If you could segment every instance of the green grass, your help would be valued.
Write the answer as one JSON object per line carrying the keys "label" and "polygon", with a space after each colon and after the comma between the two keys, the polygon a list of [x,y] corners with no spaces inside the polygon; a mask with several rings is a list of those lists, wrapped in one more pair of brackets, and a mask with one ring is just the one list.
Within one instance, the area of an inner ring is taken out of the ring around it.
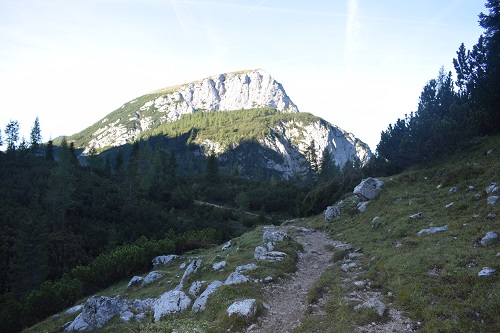
{"label": "green grass", "polygon": [[[489,231],[500,232],[499,217],[489,218],[487,214],[494,213],[499,214],[499,205],[487,205],[485,188],[492,182],[500,182],[500,136],[481,140],[468,150],[451,157],[409,170],[392,177],[385,178],[381,193],[368,204],[366,211],[362,214],[348,207],[342,216],[326,224],[321,215],[305,221],[306,225],[330,231],[332,238],[350,242],[353,247],[362,247],[365,255],[362,265],[368,277],[383,294],[392,292],[395,306],[404,310],[411,319],[422,322],[422,332],[500,332],[500,281],[498,272],[491,277],[481,278],[476,275],[485,265],[500,270],[499,258],[495,255],[500,252],[500,241],[485,247],[480,245],[481,238]],[[353,324],[354,320],[344,308],[340,293],[334,293],[338,289],[337,280],[332,279],[320,288],[331,290],[329,305],[335,305],[320,325],[314,318],[305,320],[308,328],[298,332],[312,330],[334,332],[335,328],[324,330],[324,323],[339,320]],[[448,225],[448,230],[437,234],[417,236],[417,232],[425,227]],[[410,219],[409,216],[418,212],[423,212],[423,219]],[[342,259],[343,253],[337,253],[334,260]],[[449,193],[452,187],[459,188],[455,193]],[[376,216],[381,217],[374,223],[370,222]],[[478,193],[482,195],[479,200],[473,196]],[[444,207],[454,201],[452,208]],[[493,154],[484,154],[494,148]]]}
{"label": "green grass", "polygon": [[[185,270],[179,267],[182,262],[186,262],[190,258],[197,258],[203,260],[202,264],[198,271],[186,279],[183,285],[183,290],[187,293],[192,282],[197,281],[205,281],[204,288],[213,280],[224,281],[230,273],[234,272],[237,266],[255,262],[253,256],[255,247],[262,244],[263,228],[257,227],[256,229],[232,240],[233,245],[227,251],[221,251],[220,245],[207,249],[193,251],[185,254],[183,259],[177,259],[165,266],[157,267],[156,271],[160,272],[165,277],[147,286],[127,287],[128,282],[133,277],[128,277],[121,282],[99,292],[97,296],[105,295],[111,297],[119,295],[130,301],[137,299],[156,298],[161,294],[177,286]],[[153,323],[153,317],[150,313],[142,323],[132,322],[124,323],[117,317],[104,327],[93,331],[98,333],[115,331],[140,333],[161,332],[169,332],[174,329],[178,332],[222,332],[230,328],[234,330],[247,326],[252,322],[233,317],[229,318],[226,313],[226,309],[235,301],[250,298],[258,299],[258,313],[262,313],[264,309],[262,302],[262,284],[248,283],[221,287],[209,297],[206,311],[195,315],[189,309],[179,314],[165,316],[157,323]],[[289,255],[281,262],[270,263],[266,262],[257,262],[258,268],[252,271],[248,271],[243,274],[252,279],[262,279],[271,275],[275,281],[295,271],[298,258],[296,251],[301,249],[300,245],[292,240],[286,240],[276,245],[276,250],[285,252]],[[61,314],[56,318],[50,318],[23,332],[59,332],[60,328],[66,323],[73,320],[77,314],[67,315]],[[227,262],[226,267],[220,271],[213,271],[212,264],[223,260]],[[83,299],[76,303],[81,304],[87,300]]]}

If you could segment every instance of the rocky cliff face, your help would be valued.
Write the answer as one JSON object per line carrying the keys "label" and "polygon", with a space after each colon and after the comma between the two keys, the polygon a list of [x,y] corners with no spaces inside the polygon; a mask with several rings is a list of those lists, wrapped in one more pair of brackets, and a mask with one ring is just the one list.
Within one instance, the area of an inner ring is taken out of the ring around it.
{"label": "rocky cliff face", "polygon": [[254,70],[243,72],[217,75],[195,82],[174,87],[164,88],[125,104],[121,108],[114,112],[114,118],[108,117],[102,120],[97,130],[93,133],[87,146],[99,149],[112,146],[119,146],[138,138],[142,132],[153,128],[155,124],[176,121],[183,115],[200,111],[226,111],[266,107],[270,107],[285,112],[300,112],[287,95],[282,85],[263,70]]}
{"label": "rocky cliff face", "polygon": [[[159,90],[130,101],[88,129],[72,137],[81,146],[85,147],[84,154],[92,147],[101,150],[130,143],[139,138],[150,135],[160,125],[177,121],[182,115],[199,112],[232,111],[267,107],[289,114],[299,113],[298,108],[287,95],[282,85],[263,70],[254,70],[235,73],[217,75],[191,83]],[[324,149],[328,149],[337,165],[342,166],[349,160],[358,159],[364,164],[371,156],[370,148],[352,135],[321,119],[304,121],[288,117],[270,128],[269,134],[263,134],[258,140],[260,152],[251,156],[261,160],[258,167],[263,167],[288,178],[306,171],[309,163],[304,156],[306,151],[313,143],[319,164]],[[205,155],[209,152],[214,152],[223,159],[225,153],[238,147],[239,143],[233,142],[231,146],[219,142],[213,138],[200,136],[195,143],[201,148],[197,152]],[[239,162],[249,154],[248,150],[235,150]],[[241,169],[245,169],[245,163],[239,163]]]}

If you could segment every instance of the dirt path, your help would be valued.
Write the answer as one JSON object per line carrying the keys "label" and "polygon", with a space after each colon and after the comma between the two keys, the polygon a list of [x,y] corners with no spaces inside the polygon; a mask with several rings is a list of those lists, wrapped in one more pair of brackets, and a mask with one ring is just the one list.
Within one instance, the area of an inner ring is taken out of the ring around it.
{"label": "dirt path", "polygon": [[[348,249],[351,245],[341,242],[331,240],[328,235],[323,232],[288,226],[278,228],[288,234],[293,228],[300,231],[299,235],[295,237],[296,241],[302,244],[304,251],[300,253],[296,271],[289,279],[280,284],[273,284],[266,287],[265,292],[266,306],[268,310],[264,315],[259,318],[257,324],[251,325],[246,331],[250,333],[289,333],[294,331],[300,324],[308,305],[307,300],[308,292],[325,271],[325,270],[332,265],[351,265],[345,271],[348,277],[341,283],[346,292],[345,299],[350,299],[360,303],[370,298],[381,297],[380,293],[367,287],[353,292],[349,292],[355,283],[360,283],[359,276],[361,272],[357,262],[364,254],[352,252],[340,262],[332,263],[330,259],[335,251]],[[354,328],[354,332],[365,333],[384,333],[413,331],[409,325],[411,321],[404,317],[402,313],[388,306],[386,312],[388,317],[384,321]],[[314,310],[315,315],[320,315],[324,310],[320,307]],[[370,281],[362,281],[363,284],[369,285]]]}
{"label": "dirt path", "polygon": [[[291,279],[286,281],[282,284],[274,284],[267,287],[265,297],[267,301],[268,311],[261,317],[256,325],[252,325],[247,332],[257,333],[282,332],[292,332],[299,325],[307,306],[307,295],[308,291],[324,272],[330,264],[330,259],[333,253],[330,249],[337,245],[325,233],[317,231],[307,230],[294,238],[303,245],[304,252],[299,253],[299,260],[297,266],[297,271],[292,275]],[[283,227],[282,230],[288,232],[287,227]]]}

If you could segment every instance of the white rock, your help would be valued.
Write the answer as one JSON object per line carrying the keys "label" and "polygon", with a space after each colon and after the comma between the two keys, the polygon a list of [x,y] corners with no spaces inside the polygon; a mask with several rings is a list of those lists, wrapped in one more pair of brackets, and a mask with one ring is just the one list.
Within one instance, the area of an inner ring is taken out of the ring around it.
{"label": "white rock", "polygon": [[478,274],[479,277],[491,276],[492,275],[496,272],[496,269],[488,267],[484,267]]}
{"label": "white rock", "polygon": [[184,282],[186,278],[194,273],[198,270],[202,263],[202,260],[196,259],[198,260],[193,260],[186,269],[183,275],[179,284],[178,289],[181,289]]}
{"label": "white rock", "polygon": [[437,227],[433,227],[425,229],[420,230],[417,234],[417,235],[428,234],[433,234],[441,231],[445,231],[449,228],[448,227],[446,224],[445,226]]}
{"label": "white rock", "polygon": [[382,181],[378,179],[369,177],[370,178],[363,179],[354,189],[353,193],[359,197],[363,200],[367,201],[373,199],[380,191],[382,184],[383,186],[383,181]]}
{"label": "white rock", "polygon": [[120,319],[124,322],[130,322],[130,321],[134,316],[134,314],[130,311],[125,311],[120,314]]}
{"label": "white rock", "polygon": [[154,258],[153,257],[152,263],[154,267],[161,265],[166,265],[174,260],[178,258],[181,258],[177,255],[161,255],[163,256],[158,256]]}
{"label": "white rock", "polygon": [[155,301],[153,305],[154,317],[154,321],[158,322],[163,315],[168,314],[181,312],[190,306],[191,300],[183,291],[177,290],[172,290],[164,293]]}
{"label": "white rock", "polygon": [[335,206],[328,206],[325,211],[324,214],[324,218],[326,221],[330,221],[340,215],[341,213],[339,208]]}
{"label": "white rock", "polygon": [[64,314],[69,315],[67,314],[71,314],[81,311],[83,308],[83,304],[79,304],[81,305],[77,305],[65,311]]}
{"label": "white rock", "polygon": [[279,242],[283,241],[288,238],[290,238],[288,234],[282,231],[276,230],[269,230],[265,229],[263,233],[263,241],[264,243],[273,242]]}
{"label": "white rock", "polygon": [[208,300],[209,295],[216,291],[219,287],[223,285],[224,284],[220,281],[216,280],[209,284],[205,290],[195,301],[193,305],[192,310],[193,312],[197,312],[204,311]]}
{"label": "white rock", "polygon": [[119,296],[113,298],[102,296],[98,298],[94,297],[90,297],[85,303],[82,311],[75,319],[65,330],[68,331],[73,331],[93,330],[102,327],[117,314],[127,311],[129,307],[130,303]]}
{"label": "white rock", "polygon": [[363,308],[374,308],[377,312],[380,317],[384,315],[386,308],[385,304],[381,302],[378,298],[375,297],[368,300],[363,303],[356,306],[354,308],[355,311],[358,311]]}
{"label": "white rock", "polygon": [[255,316],[257,309],[257,303],[256,299],[248,299],[244,300],[235,302],[230,306],[228,307],[227,312],[228,315],[231,316],[235,315],[240,317],[247,318],[252,318]]}
{"label": "white rock", "polygon": [[191,284],[191,285],[188,292],[189,294],[196,298],[198,297],[202,287],[203,283],[202,281],[196,281]]}
{"label": "white rock", "polygon": [[452,208],[450,207],[454,206],[454,202],[452,202],[448,204],[444,207],[447,209]]}
{"label": "white rock", "polygon": [[492,205],[496,205],[497,202],[500,198],[500,196],[489,196],[487,199],[487,204]]}
{"label": "white rock", "polygon": [[482,246],[485,246],[490,243],[496,239],[498,239],[498,235],[496,232],[490,231],[482,238],[481,243]]}
{"label": "white rock", "polygon": [[127,286],[128,287],[137,286],[143,283],[145,279],[140,276],[134,276],[129,282]]}
{"label": "white rock", "polygon": [[223,245],[221,250],[224,251],[225,251],[231,247],[232,245],[232,243],[230,239],[228,242],[227,242]]}
{"label": "white rock", "polygon": [[224,285],[240,284],[241,283],[248,282],[249,280],[247,277],[238,272],[232,272],[227,278],[224,283]]}
{"label": "white rock", "polygon": [[164,277],[163,276],[163,275],[155,271],[151,271],[144,279],[144,284],[150,284]]}
{"label": "white rock", "polygon": [[253,270],[257,269],[259,267],[256,264],[252,263],[244,265],[242,265],[238,266],[235,271],[241,273],[246,271]]}
{"label": "white rock", "polygon": [[415,219],[422,219],[423,217],[423,213],[420,212],[409,216],[410,218]]}
{"label": "white rock", "polygon": [[218,271],[222,269],[226,266],[226,261],[223,261],[215,263],[212,265],[213,270]]}
{"label": "white rock", "polygon": [[494,182],[490,184],[486,189],[486,193],[489,194],[496,192],[500,191],[499,190],[497,185],[498,184]]}

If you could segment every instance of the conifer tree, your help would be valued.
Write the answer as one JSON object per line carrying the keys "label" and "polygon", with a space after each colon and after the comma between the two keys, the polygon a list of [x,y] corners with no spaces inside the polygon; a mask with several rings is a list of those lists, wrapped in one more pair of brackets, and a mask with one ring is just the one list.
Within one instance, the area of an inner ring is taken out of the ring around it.
{"label": "conifer tree", "polygon": [[36,117],[35,121],[30,133],[30,148],[33,154],[36,154],[36,152],[40,146],[42,142],[41,130],[40,126],[39,119],[40,118]]}
{"label": "conifer tree", "polygon": [[11,120],[6,126],[5,130],[7,146],[7,152],[10,153],[15,153],[16,147],[16,145],[19,139],[19,133],[20,127],[18,121],[13,121]]}

